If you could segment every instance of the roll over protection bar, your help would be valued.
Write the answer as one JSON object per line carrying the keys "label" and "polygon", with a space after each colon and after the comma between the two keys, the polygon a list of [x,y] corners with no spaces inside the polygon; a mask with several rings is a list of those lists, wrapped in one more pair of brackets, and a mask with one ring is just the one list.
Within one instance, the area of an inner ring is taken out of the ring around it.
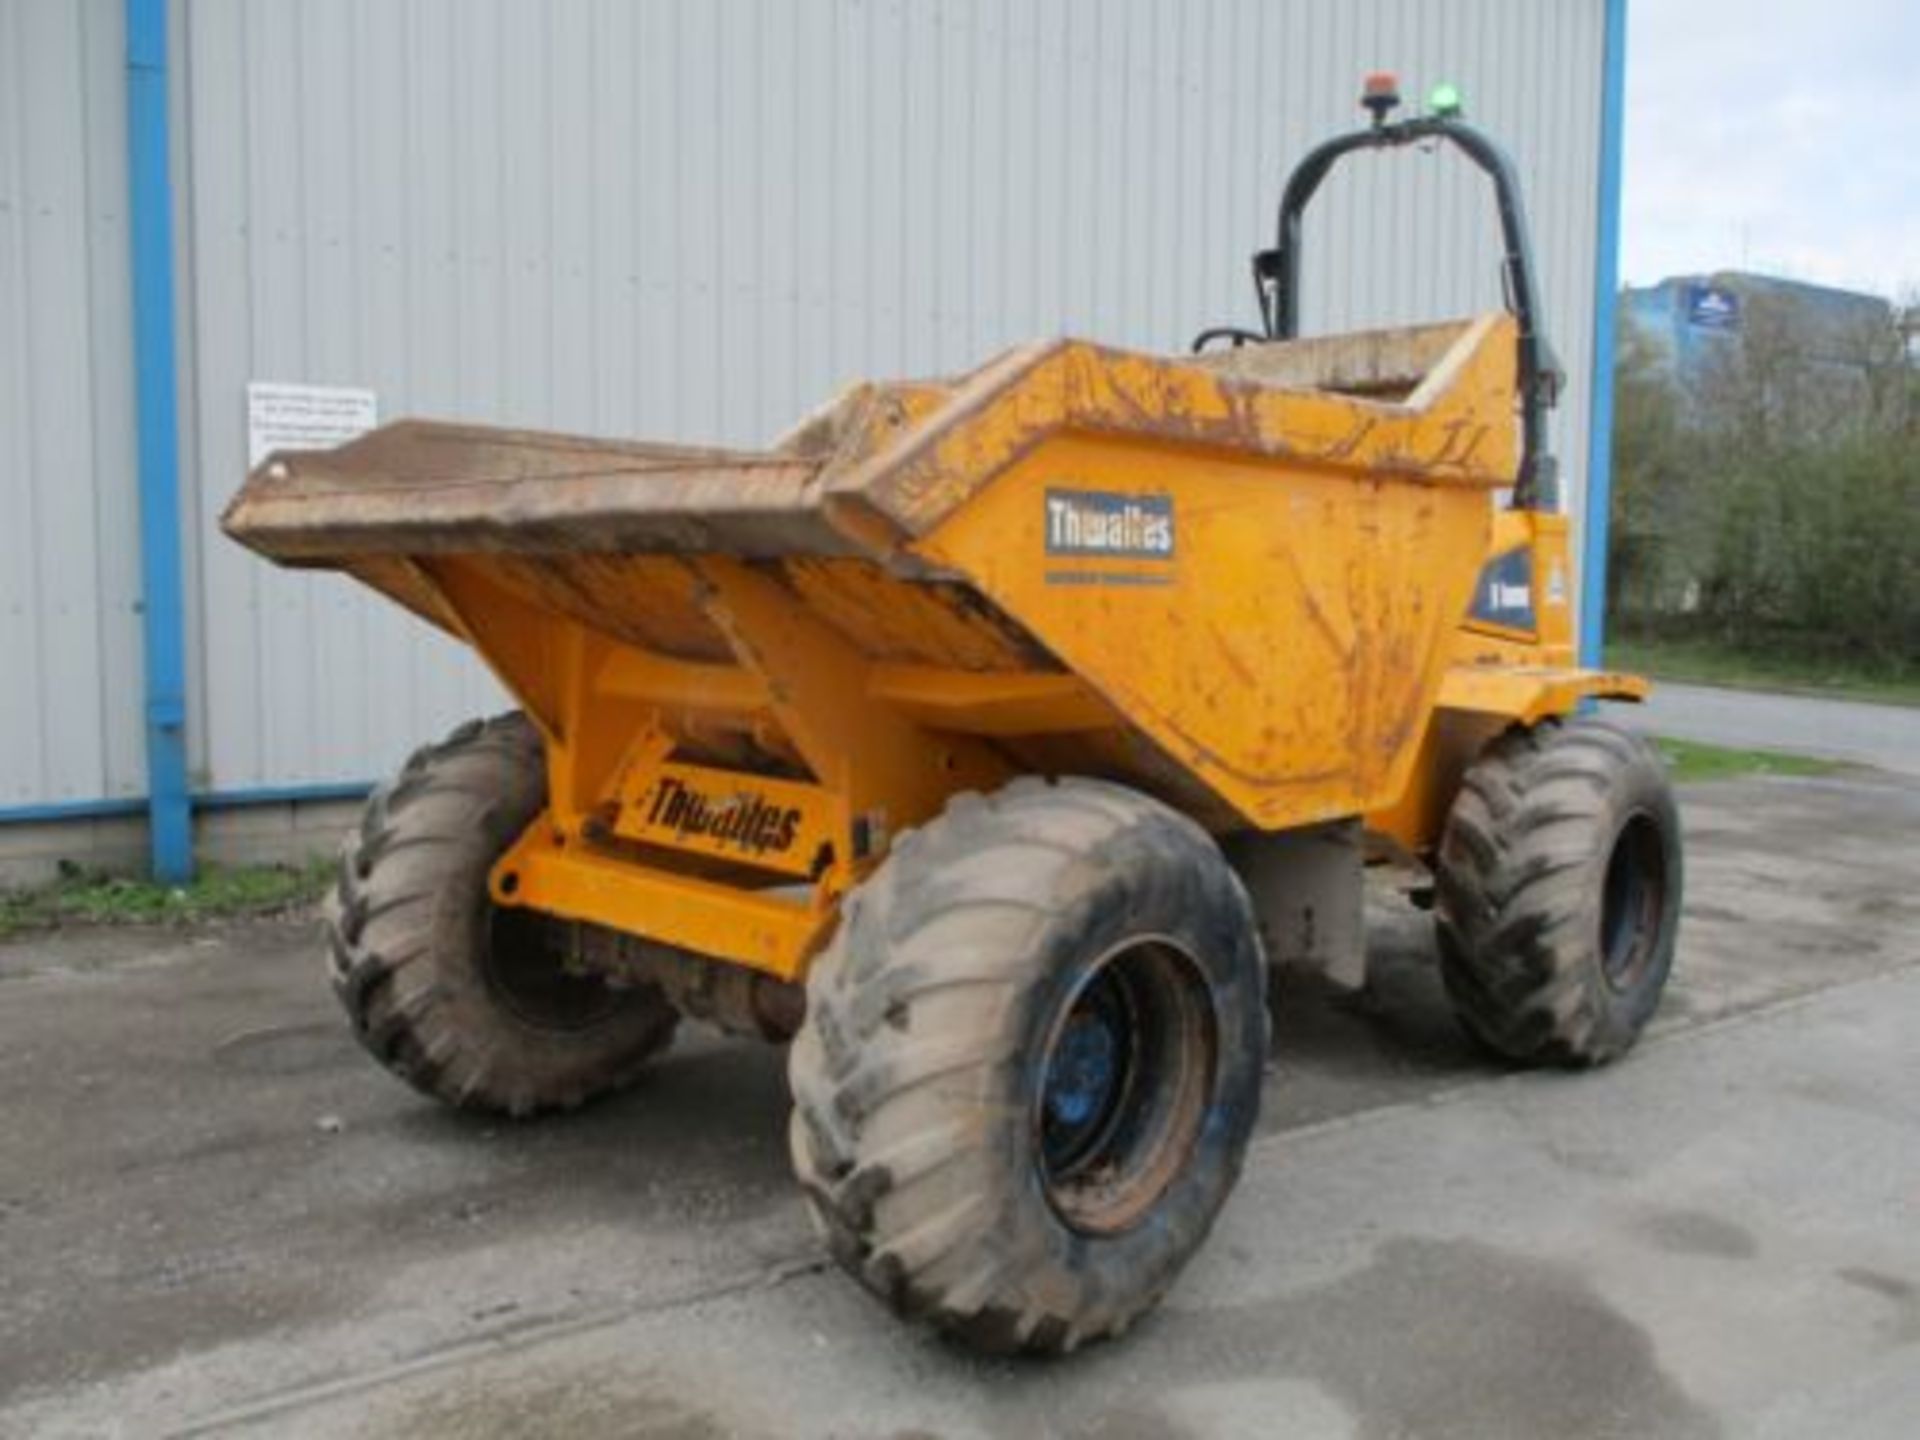
{"label": "roll over protection bar", "polygon": [[1365,150],[1393,149],[1430,140],[1453,144],[1493,181],[1503,242],[1502,280],[1506,306],[1517,322],[1522,445],[1512,502],[1515,509],[1555,510],[1558,506],[1557,466],[1547,446],[1546,413],[1556,402],[1565,377],[1544,331],[1527,222],[1512,161],[1491,137],[1453,114],[1435,114],[1394,122],[1385,118],[1399,97],[1370,81],[1364,103],[1374,114],[1374,124],[1324,141],[1300,161],[1287,180],[1278,209],[1276,245],[1254,253],[1251,263],[1263,327],[1261,334],[1233,327],[1214,327],[1195,337],[1195,351],[1221,338],[1236,344],[1297,339],[1299,322],[1299,280],[1303,212],[1335,164],[1348,155]]}

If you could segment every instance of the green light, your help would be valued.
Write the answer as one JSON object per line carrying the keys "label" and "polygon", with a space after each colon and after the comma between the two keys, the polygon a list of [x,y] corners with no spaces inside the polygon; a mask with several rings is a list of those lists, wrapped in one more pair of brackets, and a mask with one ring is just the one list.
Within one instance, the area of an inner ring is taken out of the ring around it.
{"label": "green light", "polygon": [[1434,86],[1428,95],[1428,105],[1432,114],[1444,118],[1452,118],[1461,114],[1463,107],[1462,97],[1457,87],[1450,82],[1443,82]]}

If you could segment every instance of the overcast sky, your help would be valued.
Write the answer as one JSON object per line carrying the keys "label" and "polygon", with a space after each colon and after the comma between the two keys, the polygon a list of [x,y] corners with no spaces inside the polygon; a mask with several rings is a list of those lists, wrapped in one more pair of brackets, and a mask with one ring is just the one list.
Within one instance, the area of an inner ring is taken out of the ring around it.
{"label": "overcast sky", "polygon": [[1920,285],[1920,0],[1630,0],[1622,248],[1622,278],[1638,285],[1675,274],[1739,267],[1896,294]]}

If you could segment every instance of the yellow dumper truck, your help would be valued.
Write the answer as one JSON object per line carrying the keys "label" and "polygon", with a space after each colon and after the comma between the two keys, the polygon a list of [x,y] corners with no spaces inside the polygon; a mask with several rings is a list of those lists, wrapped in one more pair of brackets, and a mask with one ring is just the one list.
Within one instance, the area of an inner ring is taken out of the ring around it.
{"label": "yellow dumper truck", "polygon": [[[368,801],[327,912],[332,982],[363,1045],[412,1086],[452,1104],[520,1114],[573,1106],[628,1082],[665,1048],[683,1015],[790,1046],[792,1164],[834,1256],[896,1309],[986,1349],[1055,1352],[1119,1331],[1157,1300],[1204,1237],[1239,1173],[1262,1093],[1269,966],[1312,965],[1358,980],[1363,867],[1376,860],[1423,868],[1448,990],[1470,1034],[1513,1061],[1590,1066],[1627,1050],[1657,1004],[1672,958],[1681,887],[1680,835],[1663,767],[1644,740],[1580,712],[1593,697],[1638,698],[1643,681],[1578,667],[1570,638],[1571,576],[1544,425],[1559,377],[1543,336],[1519,197],[1505,156],[1449,107],[1396,122],[1390,81],[1371,81],[1372,123],[1313,151],[1286,186],[1275,247],[1254,257],[1261,328],[1205,331],[1189,356],[1141,355],[1067,339],[1022,346],[955,378],[856,385],[765,451],[740,452],[402,421],[331,452],[277,454],[253,473],[223,520],[229,535],[279,564],[343,570],[474,648],[522,707],[423,748]],[[1504,228],[1507,310],[1453,324],[1297,339],[1301,213],[1330,166],[1350,153],[1451,143],[1491,176]]]}

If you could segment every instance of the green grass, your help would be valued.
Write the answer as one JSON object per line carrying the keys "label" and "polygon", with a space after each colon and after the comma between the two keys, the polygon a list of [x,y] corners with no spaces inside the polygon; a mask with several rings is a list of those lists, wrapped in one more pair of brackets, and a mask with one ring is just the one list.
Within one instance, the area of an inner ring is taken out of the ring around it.
{"label": "green grass", "polygon": [[76,923],[95,924],[186,923],[218,918],[270,914],[301,907],[321,896],[336,870],[332,861],[317,860],[301,866],[204,867],[191,885],[174,887],[74,868],[50,885],[20,892],[0,892],[0,936]]}
{"label": "green grass", "polygon": [[1744,689],[1794,692],[1920,706],[1920,667],[1877,668],[1850,661],[1781,653],[1759,654],[1736,650],[1698,639],[1624,636],[1609,639],[1605,656],[1609,667],[1680,682],[1688,681]]}
{"label": "green grass", "polygon": [[1735,778],[1752,775],[1826,776],[1846,768],[1841,762],[1779,752],[1730,748],[1698,742],[1663,737],[1655,740],[1676,784]]}

